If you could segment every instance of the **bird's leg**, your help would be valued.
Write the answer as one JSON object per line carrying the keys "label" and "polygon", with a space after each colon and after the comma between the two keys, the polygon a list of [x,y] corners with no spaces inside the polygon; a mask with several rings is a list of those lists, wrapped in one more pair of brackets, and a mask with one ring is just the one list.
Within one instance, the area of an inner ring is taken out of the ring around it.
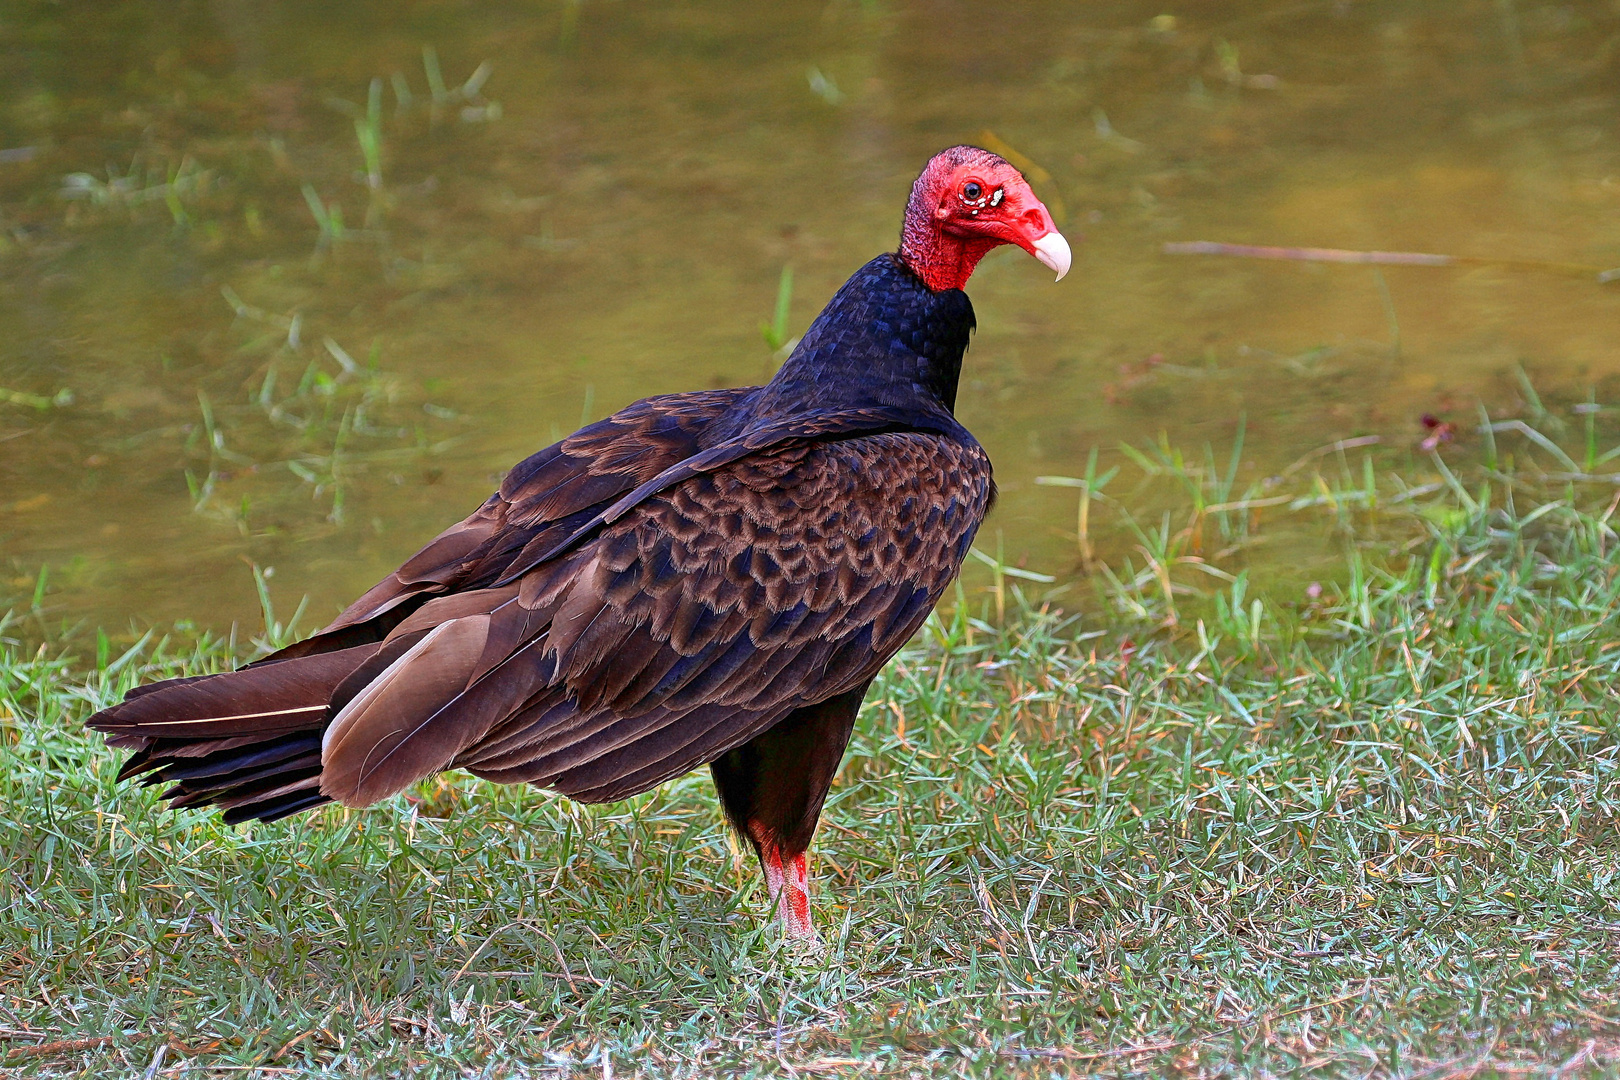
{"label": "bird's leg", "polygon": [[723,808],[735,828],[756,849],[777,916],[788,939],[807,942],[816,940],[810,913],[806,852],[812,840],[819,815],[847,741],[866,685],[858,687],[824,701],[795,710],[772,727],[713,761],[711,768]]}
{"label": "bird's leg", "polygon": [[769,843],[760,843],[761,860],[769,893],[776,906],[776,916],[788,938],[797,941],[816,941],[816,933],[811,919],[807,859],[803,852],[784,858],[779,847]]}

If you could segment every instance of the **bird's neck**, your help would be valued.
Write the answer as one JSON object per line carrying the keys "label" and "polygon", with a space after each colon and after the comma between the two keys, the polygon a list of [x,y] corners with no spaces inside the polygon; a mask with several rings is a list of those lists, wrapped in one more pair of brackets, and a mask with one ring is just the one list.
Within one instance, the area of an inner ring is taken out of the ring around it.
{"label": "bird's neck", "polygon": [[963,290],[981,258],[1004,241],[986,237],[965,238],[946,233],[929,215],[913,210],[908,212],[903,227],[898,259],[933,291]]}
{"label": "bird's neck", "polygon": [[960,290],[935,291],[895,255],[881,255],[850,278],[812,324],[775,377],[754,402],[753,411],[778,415],[796,411],[879,406],[916,411],[918,415],[953,411],[963,356],[975,323],[971,303]]}

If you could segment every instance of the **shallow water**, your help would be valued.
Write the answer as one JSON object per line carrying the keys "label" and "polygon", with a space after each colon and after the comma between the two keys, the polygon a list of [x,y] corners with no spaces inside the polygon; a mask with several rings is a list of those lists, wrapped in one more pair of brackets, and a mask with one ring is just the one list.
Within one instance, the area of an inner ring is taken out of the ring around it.
{"label": "shallow water", "polygon": [[[1224,455],[1242,423],[1247,461],[1238,488],[1331,441],[1370,434],[1397,464],[1423,437],[1424,412],[1471,425],[1479,403],[1511,413],[1522,367],[1551,398],[1620,395],[1620,285],[1534,266],[1375,267],[1164,255],[1163,242],[1189,240],[1412,251],[1620,267],[1620,2],[1489,0],[1287,3],[787,3],[298,4],[220,0],[192,4],[14,5],[0,20],[0,603],[29,608],[44,573],[41,618],[116,627],[186,618],[217,628],[260,621],[251,565],[264,566],[280,613],[309,597],[308,623],[322,621],[446,524],[479,504],[508,464],[575,427],[649,393],[761,381],[777,363],[764,337],[784,264],[795,273],[787,332],[799,332],[850,271],[894,244],[906,190],[924,160],[942,145],[994,138],[1050,174],[1036,184],[1076,242],[1076,270],[1061,284],[1019,251],[992,254],[970,285],[981,327],[967,361],[960,413],[994,456],[1003,497],[980,546],[1061,578],[1074,570],[1074,490],[1034,485],[1036,475],[1082,473],[1089,453],[1133,469],[1116,447],[1156,440]],[[1283,543],[1242,554],[1263,572],[1305,571],[1331,551]],[[423,47],[436,53],[444,89],[432,95]],[[1133,506],[1127,472],[1112,489]]]}

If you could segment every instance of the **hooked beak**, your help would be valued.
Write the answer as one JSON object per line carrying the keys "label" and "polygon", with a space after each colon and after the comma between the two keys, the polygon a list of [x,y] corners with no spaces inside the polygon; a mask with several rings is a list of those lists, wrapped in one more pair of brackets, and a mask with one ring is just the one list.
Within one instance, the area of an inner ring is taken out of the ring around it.
{"label": "hooked beak", "polygon": [[1004,237],[1027,252],[1056,273],[1056,280],[1062,280],[1070,268],[1072,259],[1070,247],[1066,239],[1057,229],[1049,211],[1026,185],[1019,185],[1022,189],[1014,195],[1024,207],[1005,226]]}
{"label": "hooked beak", "polygon": [[1061,281],[1070,268],[1072,259],[1070,247],[1063,235],[1054,230],[1034,240],[1032,244],[1032,253],[1036,259],[1056,273],[1056,280]]}

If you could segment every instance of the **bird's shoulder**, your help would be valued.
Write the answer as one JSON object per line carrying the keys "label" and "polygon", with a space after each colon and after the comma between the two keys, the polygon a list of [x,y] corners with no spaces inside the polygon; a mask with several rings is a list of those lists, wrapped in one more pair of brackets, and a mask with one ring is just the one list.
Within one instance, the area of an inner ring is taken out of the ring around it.
{"label": "bird's shoulder", "polygon": [[666,467],[692,456],[713,441],[707,438],[716,421],[732,412],[758,387],[742,387],[652,396],[642,399],[538,452],[511,468],[486,507],[514,524],[532,524],[553,519],[631,489],[655,476]]}
{"label": "bird's shoulder", "polygon": [[878,622],[878,637],[910,620],[900,613],[932,605],[958,570],[987,509],[993,488],[988,460],[980,446],[927,432],[892,431],[831,440],[804,440],[759,451],[658,493],[606,528],[592,544],[602,603],[619,611],[626,622],[645,622],[656,638],[674,637],[677,650],[692,648],[679,629],[703,609],[698,625],[732,612],[760,628],[777,616],[794,610],[817,615],[789,637],[809,635],[836,640]]}
{"label": "bird's shoulder", "polygon": [[634,534],[644,546],[667,536],[690,554],[735,552],[744,549],[803,549],[807,558],[827,560],[854,555],[905,538],[923,546],[931,540],[943,541],[982,518],[993,489],[989,459],[977,442],[929,431],[893,430],[829,438],[805,437],[762,448],[714,470],[694,475],[648,500],[604,531],[605,542]]}

